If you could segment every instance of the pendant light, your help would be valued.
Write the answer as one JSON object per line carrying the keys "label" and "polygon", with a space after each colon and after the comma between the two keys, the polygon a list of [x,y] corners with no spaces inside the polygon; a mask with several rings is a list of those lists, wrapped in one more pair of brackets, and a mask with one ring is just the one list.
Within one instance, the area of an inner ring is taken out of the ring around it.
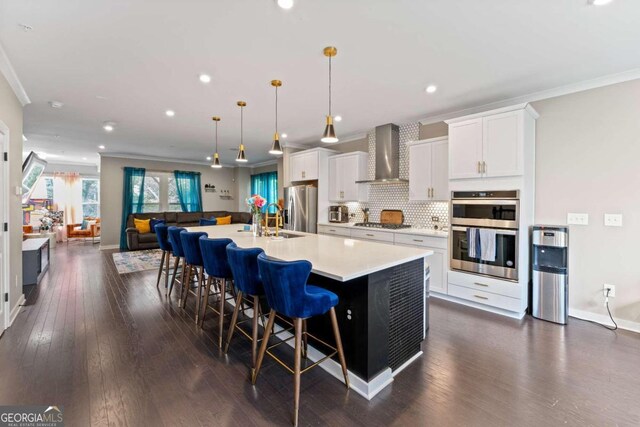
{"label": "pendant light", "polygon": [[218,150],[218,122],[221,120],[220,117],[215,116],[211,118],[215,123],[215,146],[216,146],[213,160],[213,164],[210,166],[213,168],[222,168],[222,165],[220,164]]}
{"label": "pendant light", "polygon": [[284,154],[280,144],[278,130],[278,87],[282,86],[282,81],[278,80],[272,80],[271,83],[272,86],[275,87],[275,132],[272,146],[268,153],[275,155],[279,155]]}
{"label": "pendant light", "polygon": [[331,71],[332,57],[337,56],[337,48],[332,46],[324,47],[324,55],[329,58],[329,113],[327,117],[326,125],[324,133],[320,141],[327,143],[335,143],[339,141],[335,133],[333,122],[333,118],[331,114]]}
{"label": "pendant light", "polygon": [[237,104],[240,108],[241,112],[241,139],[237,157],[236,158],[236,162],[246,163],[247,161],[245,154],[245,150],[243,142],[243,108],[247,105],[246,102],[242,101],[238,101]]}

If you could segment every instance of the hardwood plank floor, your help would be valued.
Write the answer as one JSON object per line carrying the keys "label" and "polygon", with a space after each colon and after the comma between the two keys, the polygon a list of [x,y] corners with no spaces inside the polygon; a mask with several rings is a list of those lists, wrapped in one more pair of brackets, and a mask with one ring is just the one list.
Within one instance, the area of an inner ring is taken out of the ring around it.
{"label": "hardwood plank floor", "polygon": [[[155,286],[156,271],[118,275],[110,252],[100,252],[96,246],[76,244],[58,246],[53,252],[52,266],[40,286],[31,293],[14,324],[0,339],[0,404],[63,404],[67,425],[194,426],[233,426],[289,425],[292,409],[292,378],[273,361],[266,359],[256,387],[248,381],[250,343],[236,335],[227,356],[217,350],[215,331],[216,316],[209,315],[203,332],[193,322],[193,297],[185,312],[177,307],[177,292],[169,302]],[[396,377],[395,382],[370,402],[344,389],[343,385],[319,368],[302,376],[300,424],[341,426],[416,425],[524,426],[585,425],[640,425],[640,335],[623,331],[611,332],[592,324],[573,319],[564,327],[528,318],[517,321],[431,298],[431,328],[424,344],[424,355]]]}

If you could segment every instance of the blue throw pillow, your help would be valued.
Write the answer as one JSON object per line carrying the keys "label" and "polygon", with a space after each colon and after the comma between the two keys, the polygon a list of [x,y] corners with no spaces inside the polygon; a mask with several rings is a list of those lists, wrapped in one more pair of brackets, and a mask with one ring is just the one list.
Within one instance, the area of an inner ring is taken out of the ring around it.
{"label": "blue throw pillow", "polygon": [[163,219],[158,219],[152,218],[150,221],[150,229],[152,233],[155,233],[155,226],[161,224],[165,224],[165,220]]}
{"label": "blue throw pillow", "polygon": [[202,226],[210,226],[217,225],[217,219],[214,217],[209,218],[211,219],[207,219],[203,218],[199,220],[199,225]]}
{"label": "blue throw pillow", "polygon": [[87,230],[88,228],[88,222],[87,220],[83,220],[83,221],[80,228],[82,230]]}

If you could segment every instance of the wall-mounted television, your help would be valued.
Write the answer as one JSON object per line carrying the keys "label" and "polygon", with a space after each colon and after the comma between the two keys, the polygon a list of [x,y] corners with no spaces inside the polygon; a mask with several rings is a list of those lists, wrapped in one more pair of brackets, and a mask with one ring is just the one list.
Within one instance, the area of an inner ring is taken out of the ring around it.
{"label": "wall-mounted television", "polygon": [[37,154],[32,151],[27,157],[22,166],[23,177],[22,182],[22,205],[26,204],[29,200],[31,194],[47,165],[46,161],[40,158]]}

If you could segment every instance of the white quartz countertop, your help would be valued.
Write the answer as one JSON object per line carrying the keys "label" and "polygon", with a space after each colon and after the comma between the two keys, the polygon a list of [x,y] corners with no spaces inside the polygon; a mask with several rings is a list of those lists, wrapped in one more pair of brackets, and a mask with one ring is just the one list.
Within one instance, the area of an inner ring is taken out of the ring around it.
{"label": "white quartz countertop", "polygon": [[302,260],[308,260],[313,264],[312,272],[339,281],[347,281],[392,267],[432,255],[433,251],[425,249],[392,245],[369,241],[362,241],[336,236],[330,236],[287,231],[285,233],[296,234],[304,237],[276,240],[270,237],[255,237],[249,232],[242,231],[244,225],[238,224],[198,227],[188,227],[187,231],[202,231],[208,233],[210,238],[230,238],[240,247],[246,248],[253,247],[262,248],[269,257],[285,261]]}
{"label": "white quartz countertop", "polygon": [[354,229],[360,229],[394,233],[399,234],[406,234],[427,236],[443,238],[448,238],[448,232],[426,228],[416,228],[416,227],[397,229],[392,229],[378,228],[355,226],[354,223],[328,223],[318,223],[318,225],[325,226],[345,228]]}

